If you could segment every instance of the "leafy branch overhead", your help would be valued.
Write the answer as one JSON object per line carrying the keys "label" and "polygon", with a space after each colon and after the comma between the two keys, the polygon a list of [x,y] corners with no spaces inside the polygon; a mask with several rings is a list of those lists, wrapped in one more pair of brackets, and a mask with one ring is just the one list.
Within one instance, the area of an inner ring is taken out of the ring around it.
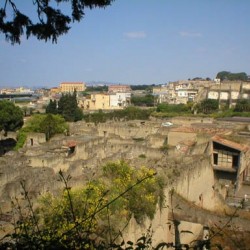
{"label": "leafy branch overhead", "polygon": [[[104,8],[109,5],[110,5],[113,0],[34,0],[30,1],[32,9],[35,14],[35,18],[30,18],[34,16],[33,12],[26,13],[20,10],[21,4],[18,7],[15,0],[6,0],[1,2],[3,6],[0,6],[0,33],[5,34],[6,40],[14,44],[19,43],[20,45],[22,35],[26,34],[27,38],[33,36],[40,40],[52,40],[52,42],[57,42],[58,37],[68,32],[70,28],[70,24],[75,21],[79,22],[84,17],[86,8],[92,9],[97,7]],[[67,13],[61,11],[66,4],[71,10]]]}

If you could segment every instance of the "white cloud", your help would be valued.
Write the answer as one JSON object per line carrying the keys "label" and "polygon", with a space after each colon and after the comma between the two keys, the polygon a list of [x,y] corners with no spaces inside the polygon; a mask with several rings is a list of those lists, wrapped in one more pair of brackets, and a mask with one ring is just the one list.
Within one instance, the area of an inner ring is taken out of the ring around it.
{"label": "white cloud", "polygon": [[201,33],[197,32],[190,32],[186,31],[183,31],[179,32],[179,35],[183,37],[200,37],[203,35]]}
{"label": "white cloud", "polygon": [[138,31],[134,32],[130,32],[124,33],[124,35],[126,38],[133,39],[141,39],[146,38],[146,33],[143,31]]}

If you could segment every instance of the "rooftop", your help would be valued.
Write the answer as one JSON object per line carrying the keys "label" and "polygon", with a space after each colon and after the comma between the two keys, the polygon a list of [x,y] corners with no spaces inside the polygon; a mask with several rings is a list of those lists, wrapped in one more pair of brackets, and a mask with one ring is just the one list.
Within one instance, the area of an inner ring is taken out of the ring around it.
{"label": "rooftop", "polygon": [[237,143],[223,138],[217,135],[216,135],[212,137],[212,141],[215,142],[216,142],[223,145],[228,147],[233,148],[240,151],[245,152],[249,150],[249,147],[246,145]]}

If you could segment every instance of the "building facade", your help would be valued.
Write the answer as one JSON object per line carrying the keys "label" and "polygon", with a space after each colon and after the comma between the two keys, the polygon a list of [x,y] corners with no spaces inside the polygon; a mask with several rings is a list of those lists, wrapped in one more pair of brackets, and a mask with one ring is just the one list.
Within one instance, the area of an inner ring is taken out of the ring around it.
{"label": "building facade", "polygon": [[131,87],[128,85],[112,85],[108,86],[108,92],[111,93],[122,93],[131,92]]}
{"label": "building facade", "polygon": [[131,93],[127,92],[123,93],[121,92],[117,92],[119,93],[114,93],[110,94],[110,109],[118,109],[126,107],[130,104],[131,97]]}
{"label": "building facade", "polygon": [[62,93],[68,92],[67,93],[76,91],[77,92],[84,91],[86,88],[86,84],[82,82],[62,82],[60,85],[60,89]]}
{"label": "building facade", "polygon": [[86,110],[105,110],[109,109],[110,105],[109,106],[110,101],[110,97],[108,94],[104,93],[97,93],[95,94],[91,94],[88,98],[84,99],[81,105],[82,108]]}

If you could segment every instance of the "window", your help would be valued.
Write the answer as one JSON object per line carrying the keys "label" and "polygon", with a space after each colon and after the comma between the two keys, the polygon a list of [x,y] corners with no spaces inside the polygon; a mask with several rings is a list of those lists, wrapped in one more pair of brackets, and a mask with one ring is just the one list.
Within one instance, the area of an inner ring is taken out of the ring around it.
{"label": "window", "polygon": [[214,165],[218,165],[218,153],[213,153],[213,163]]}

